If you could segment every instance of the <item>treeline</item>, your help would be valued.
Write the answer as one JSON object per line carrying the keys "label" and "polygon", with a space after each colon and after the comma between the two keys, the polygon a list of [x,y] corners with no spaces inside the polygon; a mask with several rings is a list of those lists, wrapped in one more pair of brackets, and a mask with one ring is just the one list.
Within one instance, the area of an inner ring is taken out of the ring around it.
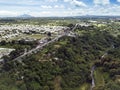
{"label": "treeline", "polygon": [[[114,37],[107,32],[105,31],[94,31],[94,33],[84,33],[84,35],[75,37],[66,37],[68,36],[63,37],[56,42],[46,47],[40,52],[35,55],[34,54],[31,56],[24,58],[22,64],[17,62],[9,62],[5,64],[4,65],[2,70],[5,72],[1,73],[0,79],[2,78],[6,78],[6,81],[0,81],[0,87],[4,90],[8,90],[4,88],[6,87],[4,86],[10,87],[11,90],[55,90],[59,89],[66,90],[75,90],[76,87],[80,87],[83,83],[89,83],[91,86],[91,81],[90,72],[91,67],[95,62],[96,67],[102,67],[104,71],[109,73],[111,77],[120,74],[116,72],[113,76],[111,73],[112,68],[118,70],[119,64],[119,59],[118,59],[120,54],[118,54],[114,50],[113,48],[111,51],[111,47],[114,43],[115,49],[116,51],[119,46],[118,37]],[[101,57],[107,50],[109,58],[107,60],[107,57],[101,60]],[[107,83],[111,80],[107,80],[109,81],[106,81],[106,85],[105,90],[109,90],[109,85],[110,87],[111,83]],[[43,55],[46,56],[42,61],[40,57],[43,57]],[[112,55],[114,55],[114,60],[112,60]],[[114,88],[116,84],[110,88]],[[111,63],[109,68],[109,63]],[[14,89],[11,88],[12,87],[14,87]],[[115,89],[118,90],[120,89]],[[118,52],[119,53],[119,49]]]}
{"label": "treeline", "polygon": [[7,63],[5,62],[10,61],[14,59],[15,58],[16,58],[21,55],[25,53],[24,52],[36,47],[38,43],[36,42],[38,41],[27,41],[23,40],[15,41],[17,40],[7,41],[3,40],[0,42],[0,46],[3,47],[7,47],[15,49],[15,50],[10,53],[9,55],[1,57],[4,59],[4,63]]}

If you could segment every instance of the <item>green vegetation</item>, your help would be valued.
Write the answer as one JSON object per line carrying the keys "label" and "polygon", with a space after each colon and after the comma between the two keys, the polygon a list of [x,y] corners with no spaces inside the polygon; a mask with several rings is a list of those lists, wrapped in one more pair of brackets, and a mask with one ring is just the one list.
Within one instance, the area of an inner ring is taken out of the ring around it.
{"label": "green vegetation", "polygon": [[69,18],[31,18],[27,19],[21,18],[14,18],[8,19],[10,18],[6,19],[8,18],[4,19],[0,19],[0,23],[1,25],[8,24],[8,25],[15,24],[25,24],[38,25],[44,25],[57,26],[66,26],[72,23],[76,23],[80,20]]}
{"label": "green vegetation", "polygon": [[35,34],[31,35],[26,35],[27,38],[40,39],[44,37],[45,37],[45,35],[39,34]]}
{"label": "green vegetation", "polygon": [[[106,29],[107,28],[106,26],[102,27],[91,26],[87,27],[77,27],[76,31],[75,32],[80,34],[79,36],[73,37],[64,36],[57,41],[51,44],[50,44],[36,54],[30,55],[32,56],[28,56],[24,57],[22,62],[14,61],[13,62],[11,58],[6,57],[3,58],[5,59],[7,58],[7,62],[5,62],[2,68],[1,68],[0,81],[0,89],[3,90],[8,90],[8,88],[11,90],[90,90],[91,86],[91,68],[94,64],[95,65],[95,69],[94,73],[95,83],[96,84],[94,90],[120,90],[120,40],[120,36],[118,35],[114,36],[111,30]],[[12,57],[19,54],[19,53],[21,49],[17,49],[19,50],[11,53],[10,56],[12,55]],[[22,42],[21,46],[28,45],[32,46],[32,47],[36,44],[34,43],[27,44],[23,42]],[[3,41],[1,46],[8,45],[10,46],[10,42],[9,44],[4,43]],[[107,54],[103,57],[102,57],[105,53]],[[104,28],[105,28],[105,30],[100,30]],[[15,45],[19,45],[17,44],[15,43]]]}
{"label": "green vegetation", "polygon": [[91,84],[87,83],[82,84],[79,88],[75,88],[74,90],[90,90]]}
{"label": "green vegetation", "polygon": [[96,69],[94,73],[95,80],[96,86],[97,87],[104,87],[105,86],[104,73],[102,73],[100,69]]}
{"label": "green vegetation", "polygon": [[[91,65],[90,63],[92,63],[100,59],[98,58],[104,53],[108,47],[109,49],[114,41],[115,43],[116,38],[113,37],[106,32],[102,32],[96,31],[98,32],[94,32],[94,34],[87,33],[81,36],[75,38],[69,37],[64,37],[59,40],[59,41],[52,44],[48,46],[40,52],[38,54],[25,58],[23,61],[25,65],[24,66],[17,62],[16,63],[14,66],[13,62],[9,62],[4,65],[3,70],[8,71],[6,72],[5,73],[10,76],[8,77],[9,76],[4,77],[7,78],[11,77],[11,80],[15,80],[13,82],[17,83],[18,82],[22,82],[19,84],[14,86],[21,89],[24,87],[17,87],[21,84],[27,88],[29,90],[47,90],[45,89],[52,90],[58,90],[55,88],[59,88],[63,90],[72,90],[78,87],[80,87],[83,89],[87,87],[84,83],[91,83],[90,71]],[[99,78],[100,79],[97,78],[101,73],[97,71],[95,72],[96,74],[95,75],[98,82],[96,82],[96,87],[100,85],[99,83],[104,84],[104,80],[103,77]],[[59,45],[58,49],[57,47],[56,49],[55,45]],[[96,39],[99,38],[99,40]]]}
{"label": "green vegetation", "polygon": [[1,57],[4,59],[4,62],[10,61],[19,56],[23,54],[24,54],[25,50],[27,51],[31,49],[36,47],[37,46],[37,42],[35,41],[28,41],[22,40],[16,41],[14,40],[7,42],[3,40],[3,41],[0,42],[0,47],[3,48],[11,48],[16,49],[10,53],[9,56],[5,56]]}
{"label": "green vegetation", "polygon": [[5,40],[7,39],[3,39],[3,40],[10,42],[14,40],[15,41],[25,38],[26,40],[26,38],[31,39],[40,39],[46,36],[45,34],[41,35],[43,34],[30,34],[32,35],[27,34],[23,34],[18,36]]}

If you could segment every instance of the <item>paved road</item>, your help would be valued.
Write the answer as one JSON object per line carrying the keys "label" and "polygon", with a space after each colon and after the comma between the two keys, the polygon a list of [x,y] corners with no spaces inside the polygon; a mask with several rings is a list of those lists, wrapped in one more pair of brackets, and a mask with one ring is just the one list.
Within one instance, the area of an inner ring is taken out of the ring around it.
{"label": "paved road", "polygon": [[71,30],[74,31],[76,29],[79,24],[77,24],[79,23],[75,24],[74,28]]}
{"label": "paved road", "polygon": [[[65,33],[61,35],[59,35],[55,38],[49,41],[43,43],[39,45],[35,48],[29,51],[18,57],[13,60],[14,61],[22,61],[22,58],[28,55],[28,56],[34,53],[37,53],[39,51],[45,46],[56,41],[60,38],[64,36],[66,36],[71,32],[66,32],[68,33]],[[72,30],[73,32],[75,30],[78,25],[77,23]],[[70,29],[70,31],[71,31],[71,30]]]}
{"label": "paved road", "polygon": [[20,60],[22,60],[20,59],[27,55],[32,55],[30,54],[37,53],[39,51],[45,46],[56,41],[60,38],[68,34],[62,34],[64,35],[59,35],[59,36],[49,41],[39,45],[35,48],[29,51],[18,57],[13,60],[13,61]]}

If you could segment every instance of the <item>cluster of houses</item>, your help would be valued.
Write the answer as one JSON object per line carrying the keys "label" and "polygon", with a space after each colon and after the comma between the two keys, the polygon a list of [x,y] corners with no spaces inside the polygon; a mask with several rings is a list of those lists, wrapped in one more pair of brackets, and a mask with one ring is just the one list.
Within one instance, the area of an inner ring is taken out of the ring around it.
{"label": "cluster of houses", "polygon": [[[68,29],[68,27],[58,26],[44,26],[40,25],[42,26],[36,25],[32,25],[18,24],[20,25],[16,24],[11,24],[13,25],[0,25],[0,41],[4,40],[8,40],[12,38],[15,38],[21,35],[30,34],[30,35],[35,34],[44,34],[48,33],[48,32],[57,34],[61,33],[62,30],[62,32],[67,29]],[[3,61],[2,58],[4,55],[9,55],[10,53],[11,52],[16,49],[2,48],[0,48],[0,63]],[[33,39],[29,38],[27,39],[25,39],[29,41]],[[44,41],[40,40],[40,44],[41,43]],[[23,36],[22,38],[24,38]]]}
{"label": "cluster of houses", "polygon": [[20,25],[16,24],[12,24],[14,25],[0,25],[0,40],[4,39],[8,39],[9,37],[9,39],[23,34],[43,34],[47,32],[56,33],[58,33],[62,30],[64,30],[68,28],[69,27],[57,26],[48,26],[50,25],[46,26],[32,25],[18,24]]}

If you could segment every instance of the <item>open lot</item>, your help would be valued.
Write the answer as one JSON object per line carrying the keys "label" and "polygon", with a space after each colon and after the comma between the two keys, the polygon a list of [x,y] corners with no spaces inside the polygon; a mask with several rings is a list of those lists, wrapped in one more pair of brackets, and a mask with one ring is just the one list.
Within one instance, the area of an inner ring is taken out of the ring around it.
{"label": "open lot", "polygon": [[16,49],[4,48],[0,48],[0,58],[5,55],[7,55],[14,50]]}

